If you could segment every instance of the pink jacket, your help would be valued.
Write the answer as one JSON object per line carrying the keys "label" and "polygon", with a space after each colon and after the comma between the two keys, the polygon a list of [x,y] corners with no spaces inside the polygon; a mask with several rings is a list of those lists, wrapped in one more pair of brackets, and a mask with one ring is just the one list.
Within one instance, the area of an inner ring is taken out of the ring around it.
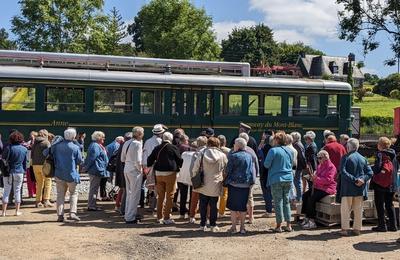
{"label": "pink jacket", "polygon": [[318,165],[316,172],[316,177],[314,180],[314,188],[320,190],[324,191],[329,194],[332,195],[336,194],[336,182],[335,178],[337,170],[333,163],[329,160],[327,160],[322,163]]}

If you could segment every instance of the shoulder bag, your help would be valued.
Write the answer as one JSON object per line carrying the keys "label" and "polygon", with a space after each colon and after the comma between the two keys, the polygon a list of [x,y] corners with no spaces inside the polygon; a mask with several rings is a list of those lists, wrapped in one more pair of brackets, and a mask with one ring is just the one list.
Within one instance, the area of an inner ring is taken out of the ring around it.
{"label": "shoulder bag", "polygon": [[2,158],[0,160],[0,169],[1,173],[0,175],[3,177],[9,177],[10,175],[10,170],[9,159],[11,152],[11,144],[9,147],[9,151],[6,159]]}
{"label": "shoulder bag", "polygon": [[151,169],[147,175],[146,176],[146,187],[149,188],[153,188],[156,184],[155,166],[159,158],[160,154],[160,153],[168,144],[168,143],[164,145],[159,151]]}
{"label": "shoulder bag", "polygon": [[49,149],[49,153],[46,158],[44,162],[42,167],[42,171],[43,175],[47,178],[51,178],[55,176],[55,166],[54,157],[51,151],[51,146]]}
{"label": "shoulder bag", "polygon": [[203,159],[205,151],[201,153],[201,157],[200,162],[199,172],[191,178],[192,184],[194,189],[197,189],[202,187],[203,185],[204,187],[204,174],[203,163]]}

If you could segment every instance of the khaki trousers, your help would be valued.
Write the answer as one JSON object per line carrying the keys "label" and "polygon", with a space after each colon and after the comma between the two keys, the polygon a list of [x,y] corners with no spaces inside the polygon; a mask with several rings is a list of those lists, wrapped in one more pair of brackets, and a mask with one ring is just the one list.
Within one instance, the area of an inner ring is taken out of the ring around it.
{"label": "khaki trousers", "polygon": [[363,196],[358,196],[356,197],[342,197],[341,202],[341,226],[342,230],[349,230],[350,228],[350,216],[352,210],[354,212],[354,216],[353,229],[361,231],[362,225],[363,203]]}
{"label": "khaki trousers", "polygon": [[228,189],[229,188],[225,187],[223,189],[223,195],[219,197],[219,214],[223,215],[225,213],[227,200],[228,194]]}
{"label": "khaki trousers", "polygon": [[36,181],[36,203],[44,201],[49,200],[51,196],[52,184],[52,180],[51,178],[47,178],[43,175],[42,170],[43,165],[33,165],[33,168]]}
{"label": "khaki trousers", "polygon": [[[176,188],[176,182],[177,178],[176,173],[166,176],[156,176],[156,188],[158,197],[157,200],[157,219],[162,219],[166,220],[170,219],[170,215],[173,204],[174,192],[175,194]],[[165,206],[164,203],[164,198],[166,201]]]}

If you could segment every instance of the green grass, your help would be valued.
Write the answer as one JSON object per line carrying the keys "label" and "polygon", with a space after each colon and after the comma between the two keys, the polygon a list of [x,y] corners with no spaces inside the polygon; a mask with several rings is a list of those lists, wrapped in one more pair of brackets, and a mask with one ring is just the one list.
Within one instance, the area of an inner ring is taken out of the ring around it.
{"label": "green grass", "polygon": [[361,116],[364,117],[371,117],[375,116],[386,117],[393,117],[394,115],[394,111],[393,109],[400,106],[400,100],[388,98],[375,94],[374,95],[373,97],[364,97],[363,101],[362,102],[358,102],[355,97],[354,101],[354,105],[353,106],[362,108],[361,109]]}

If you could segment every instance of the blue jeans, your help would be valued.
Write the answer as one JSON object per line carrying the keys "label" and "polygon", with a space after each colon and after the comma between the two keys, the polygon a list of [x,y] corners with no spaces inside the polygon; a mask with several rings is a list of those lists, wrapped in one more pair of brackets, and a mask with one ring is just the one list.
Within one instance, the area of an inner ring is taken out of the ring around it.
{"label": "blue jeans", "polygon": [[300,202],[302,199],[302,170],[296,170],[295,174],[294,179],[293,181],[296,192],[296,201]]}
{"label": "blue jeans", "polygon": [[272,213],[273,203],[272,205],[272,200],[271,187],[266,185],[266,183],[261,183],[262,192],[264,201],[265,201],[265,209],[267,213]]}
{"label": "blue jeans", "polygon": [[289,193],[291,188],[292,182],[277,182],[279,183],[272,184],[271,187],[272,196],[275,204],[275,208],[276,220],[277,224],[279,224],[283,222],[283,218],[286,222],[290,222],[291,218],[291,211],[289,199]]}

